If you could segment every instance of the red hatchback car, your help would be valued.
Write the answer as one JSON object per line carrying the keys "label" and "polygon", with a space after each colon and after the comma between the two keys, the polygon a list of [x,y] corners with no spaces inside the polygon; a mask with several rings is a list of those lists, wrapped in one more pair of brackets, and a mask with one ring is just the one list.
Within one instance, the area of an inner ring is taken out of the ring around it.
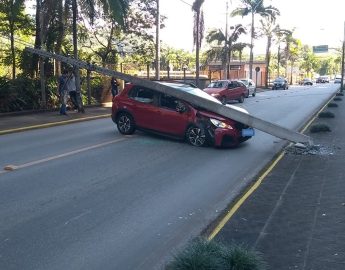
{"label": "red hatchback car", "polygon": [[224,80],[220,80],[216,81],[213,81],[203,90],[207,93],[221,101],[222,104],[226,104],[231,100],[238,100],[238,102],[242,103],[244,102],[244,98],[247,96],[248,92],[246,87],[243,83],[238,81]]}
{"label": "red hatchback car", "polygon": [[[127,135],[131,134],[137,129],[154,132],[176,138],[187,140],[191,145],[198,146],[203,146],[209,144],[219,147],[233,147],[251,138],[254,134],[254,130],[243,124],[209,111],[202,109],[197,106],[169,95],[161,93],[151,89],[136,85],[130,84],[126,84],[124,90],[118,95],[113,98],[112,113],[112,120],[117,126],[120,133]],[[170,87],[209,99],[219,103],[219,101],[213,98],[201,90],[191,85],[180,83],[173,83],[162,83]],[[233,107],[236,109],[247,113],[244,109]]]}

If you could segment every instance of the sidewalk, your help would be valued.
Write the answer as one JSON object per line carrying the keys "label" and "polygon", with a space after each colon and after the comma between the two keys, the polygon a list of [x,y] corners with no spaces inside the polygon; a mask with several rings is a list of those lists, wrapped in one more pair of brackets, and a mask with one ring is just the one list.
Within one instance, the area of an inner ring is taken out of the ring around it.
{"label": "sidewalk", "polygon": [[20,113],[2,114],[0,112],[0,135],[26,130],[53,126],[67,124],[73,122],[77,122],[95,119],[102,118],[110,117],[111,111],[111,103],[106,103],[101,106],[95,106],[85,107],[85,113],[80,113],[73,111],[67,111],[67,115],[60,115],[58,111],[49,111]]}
{"label": "sidewalk", "polygon": [[337,101],[339,108],[327,108],[323,111],[330,111],[335,114],[335,118],[317,119],[313,123],[325,123],[330,127],[331,132],[307,134],[313,137],[316,145],[320,145],[321,149],[314,155],[310,153],[297,154],[288,147],[283,157],[268,175],[264,178],[262,183],[240,207],[216,236],[215,239],[226,243],[242,243],[261,252],[270,269],[275,270],[295,269],[310,270],[345,270],[345,139],[345,127],[344,123],[345,113],[344,101]]}

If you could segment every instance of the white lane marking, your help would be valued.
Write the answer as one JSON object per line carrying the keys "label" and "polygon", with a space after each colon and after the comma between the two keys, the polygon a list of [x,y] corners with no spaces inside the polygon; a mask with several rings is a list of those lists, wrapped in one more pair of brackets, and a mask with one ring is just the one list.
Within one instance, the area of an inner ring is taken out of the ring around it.
{"label": "white lane marking", "polygon": [[39,164],[50,161],[69,156],[83,152],[104,146],[122,141],[128,139],[126,138],[120,138],[122,139],[118,139],[98,144],[83,148],[72,151],[62,154],[42,159],[22,164],[23,165],[8,165],[4,167],[5,169],[4,171],[0,171],[0,175],[2,173],[9,172],[15,170],[20,169]]}
{"label": "white lane marking", "polygon": [[77,220],[86,215],[91,213],[92,211],[90,210],[88,210],[68,220],[64,223],[64,226],[68,225],[70,222]]}

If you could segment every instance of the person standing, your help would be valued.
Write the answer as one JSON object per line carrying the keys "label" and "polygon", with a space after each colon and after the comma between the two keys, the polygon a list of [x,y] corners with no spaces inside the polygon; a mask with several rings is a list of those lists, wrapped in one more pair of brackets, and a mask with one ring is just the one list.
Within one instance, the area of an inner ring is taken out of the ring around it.
{"label": "person standing", "polygon": [[116,96],[118,93],[118,87],[119,85],[117,81],[114,76],[111,79],[111,87],[112,97]]}
{"label": "person standing", "polygon": [[68,79],[67,86],[67,87],[69,94],[71,100],[73,105],[73,109],[76,110],[78,109],[79,112],[79,105],[77,97],[76,84],[75,77],[73,72],[71,72]]}
{"label": "person standing", "polygon": [[67,72],[65,71],[64,70],[58,80],[58,92],[61,105],[60,106],[60,114],[63,115],[67,115],[66,110],[66,105],[68,97],[67,82]]}

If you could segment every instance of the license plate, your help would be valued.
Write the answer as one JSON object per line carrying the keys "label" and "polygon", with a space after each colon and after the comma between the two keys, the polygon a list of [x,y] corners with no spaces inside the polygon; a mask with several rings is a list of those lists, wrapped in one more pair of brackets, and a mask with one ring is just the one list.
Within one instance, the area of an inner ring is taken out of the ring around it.
{"label": "license plate", "polygon": [[242,137],[251,137],[255,135],[255,132],[253,128],[245,128],[247,129],[242,129]]}

